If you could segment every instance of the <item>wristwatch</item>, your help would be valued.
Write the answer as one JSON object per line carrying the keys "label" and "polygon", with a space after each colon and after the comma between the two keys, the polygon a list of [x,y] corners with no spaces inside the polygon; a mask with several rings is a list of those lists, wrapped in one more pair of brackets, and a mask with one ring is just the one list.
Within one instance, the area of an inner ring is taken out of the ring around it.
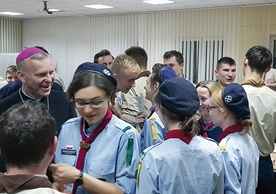
{"label": "wristwatch", "polygon": [[75,180],[75,185],[77,186],[81,186],[83,183],[83,179],[82,181],[83,175],[83,171],[80,171],[79,177]]}

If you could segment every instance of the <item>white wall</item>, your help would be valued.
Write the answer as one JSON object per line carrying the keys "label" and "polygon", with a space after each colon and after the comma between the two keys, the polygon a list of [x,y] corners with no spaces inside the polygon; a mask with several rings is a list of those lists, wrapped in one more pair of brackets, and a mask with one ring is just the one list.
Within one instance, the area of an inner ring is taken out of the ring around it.
{"label": "white wall", "polygon": [[[269,38],[275,29],[275,20],[276,6],[259,6],[257,7],[238,7],[195,10],[163,11],[165,12],[134,14],[110,15],[102,16],[70,17],[23,20],[23,46],[41,45],[47,49],[52,53],[58,72],[65,81],[66,87],[70,83],[74,71],[79,64],[85,61],[92,61],[94,54],[105,48],[111,51],[114,56],[123,53],[129,46],[138,45],[144,48],[147,52],[149,56],[148,70],[157,62],[162,62],[162,56],[165,51],[173,49],[182,51],[182,41],[200,39],[205,41],[224,38],[224,55],[233,57],[236,61],[238,67],[237,72],[238,73],[236,81],[241,82],[243,78],[242,71],[242,63],[243,57],[248,48],[254,45],[259,44],[269,47]],[[199,67],[199,79],[202,80],[208,78],[213,77],[213,73],[210,69],[216,65],[216,61],[211,61],[209,65],[205,64],[205,60],[203,55]],[[185,64],[187,69],[186,76],[191,74],[193,64]]]}

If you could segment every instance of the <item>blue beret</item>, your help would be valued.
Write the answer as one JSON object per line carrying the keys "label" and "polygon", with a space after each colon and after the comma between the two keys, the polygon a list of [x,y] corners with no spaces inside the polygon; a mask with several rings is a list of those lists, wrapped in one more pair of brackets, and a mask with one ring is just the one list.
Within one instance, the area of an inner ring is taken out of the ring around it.
{"label": "blue beret", "polygon": [[117,86],[117,80],[112,72],[109,68],[102,64],[93,63],[89,62],[85,62],[83,63],[77,67],[76,71],[75,71],[74,75],[84,72],[90,72],[99,74],[107,78],[110,82],[116,86]]}
{"label": "blue beret", "polygon": [[160,70],[159,75],[159,81],[161,85],[165,80],[175,77],[177,77],[176,73],[175,72],[172,68],[168,66],[165,66]]}
{"label": "blue beret", "polygon": [[228,109],[235,115],[237,119],[250,119],[250,114],[249,105],[246,92],[242,86],[236,83],[232,83],[228,85],[227,85],[222,92],[222,99]]}
{"label": "blue beret", "polygon": [[185,78],[180,77],[176,77],[174,78],[168,79],[160,86],[158,94],[158,99],[162,106],[164,107],[172,113],[174,113],[182,117],[188,117],[192,116],[198,111],[199,107],[199,100],[197,92],[193,84],[185,79]]}

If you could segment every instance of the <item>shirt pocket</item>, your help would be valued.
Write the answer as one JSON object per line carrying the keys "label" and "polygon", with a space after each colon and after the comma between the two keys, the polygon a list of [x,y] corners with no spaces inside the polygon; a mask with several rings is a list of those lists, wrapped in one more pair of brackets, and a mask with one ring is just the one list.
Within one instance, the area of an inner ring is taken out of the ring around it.
{"label": "shirt pocket", "polygon": [[72,166],[75,166],[76,162],[76,156],[61,155],[61,158],[60,163],[64,163]]}
{"label": "shirt pocket", "polygon": [[92,160],[90,166],[89,175],[90,173],[93,177],[98,179],[104,181],[112,183],[115,183],[115,163],[111,163],[100,161],[98,161]]}

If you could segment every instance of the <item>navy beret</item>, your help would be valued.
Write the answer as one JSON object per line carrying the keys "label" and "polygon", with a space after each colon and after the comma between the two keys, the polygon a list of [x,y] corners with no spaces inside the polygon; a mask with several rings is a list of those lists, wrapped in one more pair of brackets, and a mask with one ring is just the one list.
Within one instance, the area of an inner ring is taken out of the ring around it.
{"label": "navy beret", "polygon": [[84,72],[90,72],[99,74],[105,76],[110,82],[116,86],[117,86],[117,80],[112,72],[109,68],[102,64],[87,62],[85,62],[83,63],[77,67],[76,71],[75,71],[74,75]]}
{"label": "navy beret", "polygon": [[235,115],[237,119],[250,119],[250,114],[249,105],[246,92],[242,86],[236,83],[231,83],[224,88],[222,92],[222,99],[228,109]]}
{"label": "navy beret", "polygon": [[182,117],[188,117],[192,116],[198,111],[199,107],[199,100],[197,92],[193,84],[184,78],[180,77],[176,77],[174,78],[168,79],[164,81],[162,85],[160,86],[158,94],[158,99],[162,106],[164,107],[172,113],[176,114]]}
{"label": "navy beret", "polygon": [[168,66],[165,66],[160,70],[159,75],[159,81],[161,85],[165,80],[175,77],[177,77],[176,73],[175,72],[172,68]]}

